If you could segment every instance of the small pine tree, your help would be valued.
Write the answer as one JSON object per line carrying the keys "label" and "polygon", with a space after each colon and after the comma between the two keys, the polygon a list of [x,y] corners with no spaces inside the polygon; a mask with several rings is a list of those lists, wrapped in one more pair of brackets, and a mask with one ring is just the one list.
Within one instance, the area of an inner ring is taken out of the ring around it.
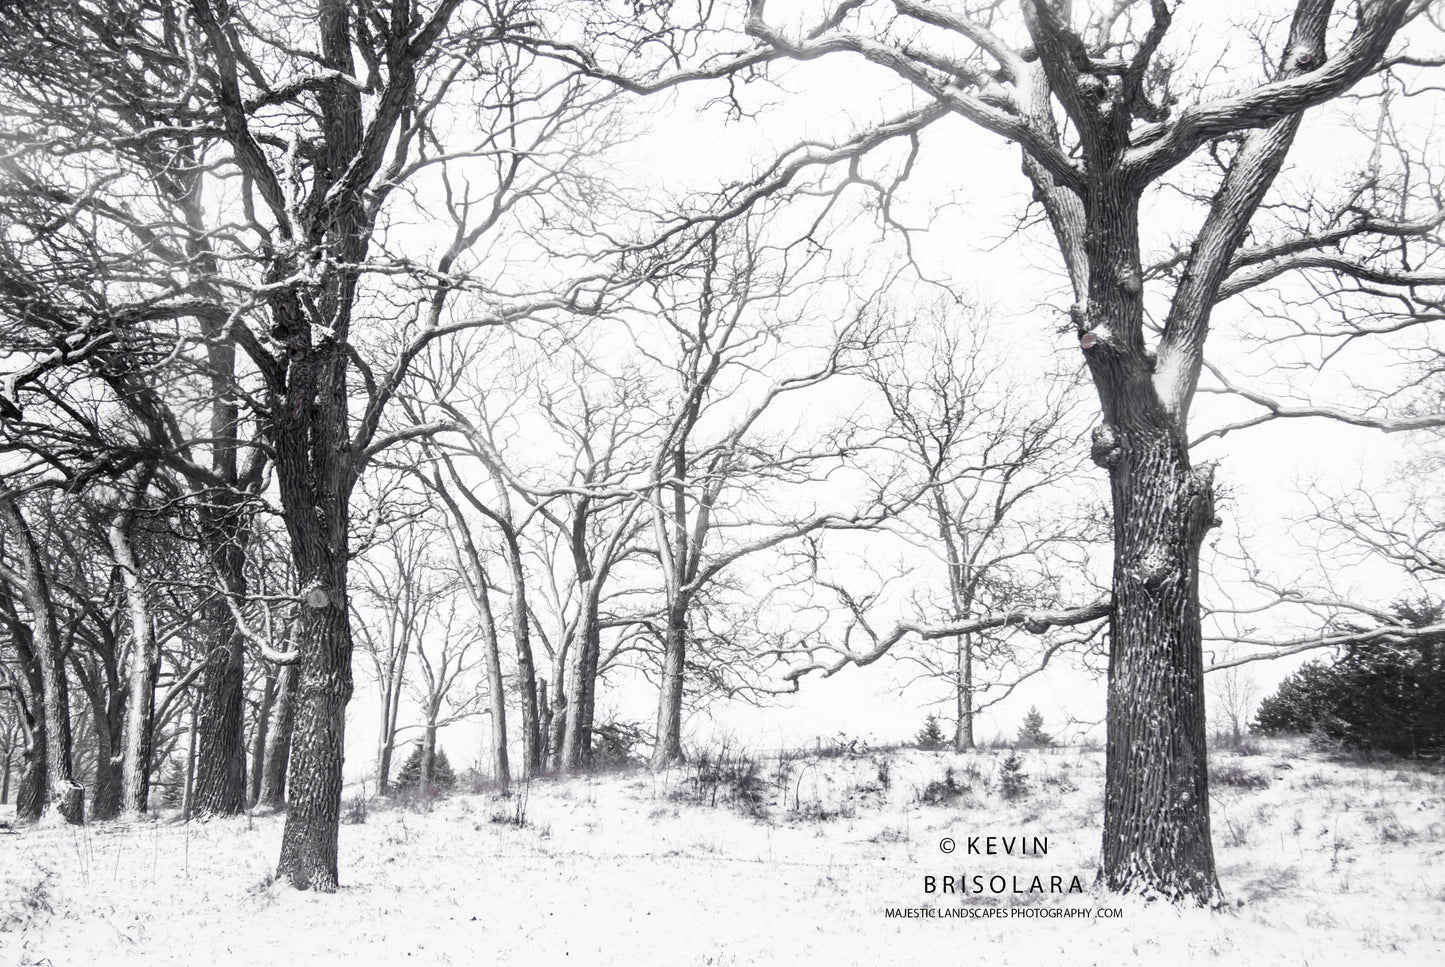
{"label": "small pine tree", "polygon": [[1030,747],[1047,747],[1053,744],[1052,736],[1043,731],[1043,715],[1032,705],[1018,734],[1019,744]]}
{"label": "small pine tree", "polygon": [[923,726],[917,734],[916,741],[919,748],[926,750],[935,750],[943,747],[945,743],[945,737],[937,716],[933,714],[928,714]]}
{"label": "small pine tree", "polygon": [[[394,784],[398,790],[415,790],[420,783],[423,748],[419,742],[414,744],[412,751],[397,774]],[[453,789],[456,785],[456,778],[444,751],[438,746],[433,757],[431,783],[433,789],[443,791]]]}
{"label": "small pine tree", "polygon": [[1024,796],[1027,792],[1027,774],[1022,771],[1023,762],[1016,752],[1011,752],[1005,759],[1001,765],[999,783],[1000,791],[1005,799],[1012,800]]}

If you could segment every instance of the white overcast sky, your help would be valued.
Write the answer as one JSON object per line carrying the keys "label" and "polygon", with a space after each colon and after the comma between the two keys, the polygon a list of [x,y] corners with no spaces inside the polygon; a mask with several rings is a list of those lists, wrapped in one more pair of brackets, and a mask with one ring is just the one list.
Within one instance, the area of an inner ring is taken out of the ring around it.
{"label": "white overcast sky", "polygon": [[[1078,354],[1073,336],[1055,332],[1070,299],[1058,257],[1045,234],[1009,238],[1009,228],[1029,198],[1015,148],[959,119],[948,119],[929,132],[898,211],[906,222],[930,227],[915,237],[915,255],[926,276],[942,278],[980,304],[997,307],[994,331],[1017,347],[1015,357],[1023,372]],[[774,103],[758,119],[728,120],[720,107],[703,108],[721,89],[702,85],[649,100],[636,114],[650,129],[613,156],[622,177],[680,194],[739,179],[802,137],[840,137],[907,104],[907,96],[878,69],[846,55],[786,68],[779,88],[747,93]],[[1220,504],[1225,523],[1213,536],[1226,551],[1242,534],[1262,565],[1281,577],[1312,567],[1309,503],[1299,493],[1312,485],[1327,491],[1389,479],[1397,462],[1421,444],[1417,438],[1391,437],[1317,421],[1294,421],[1230,434],[1197,448],[1197,459],[1219,460],[1217,480],[1230,495]],[[848,669],[828,681],[812,680],[785,708],[756,711],[739,706],[721,707],[692,720],[693,735],[733,735],[767,749],[843,732],[887,742],[912,736],[931,707],[950,719],[950,706],[929,704],[946,694],[935,685],[899,693],[899,684],[912,674],[885,661],[866,669]],[[1063,671],[1033,683],[979,723],[978,737],[1011,736],[1029,704],[1038,704],[1054,728],[1062,731],[1060,709],[1086,722],[1102,718],[1104,683]],[[1283,179],[1302,174],[1326,182],[1351,170],[1359,154],[1328,109],[1311,112]],[[1287,17],[1291,2],[1181,3],[1170,37],[1190,41],[1202,63],[1217,45],[1217,25],[1225,13],[1249,23],[1276,11]],[[348,774],[370,768],[375,730],[374,700],[363,677],[350,710]],[[611,709],[651,727],[656,692],[633,682],[600,693],[599,720]],[[1145,211],[1144,234],[1158,236],[1193,217],[1184,206],[1158,196]],[[1211,358],[1243,377],[1261,371],[1269,359],[1244,355],[1222,335],[1211,342]],[[1201,396],[1191,422],[1196,435],[1241,410]],[[459,767],[481,754],[477,725],[443,739]],[[1244,83],[1259,54],[1237,44],[1235,72],[1214,71],[1213,83]],[[1401,125],[1422,133],[1434,126],[1439,98],[1400,115]],[[1299,661],[1250,666],[1259,683],[1271,686]],[[1232,306],[1220,313],[1219,323],[1249,328],[1248,307]],[[899,155],[890,148],[864,170],[887,170]],[[1358,580],[1371,591],[1389,595],[1366,574]],[[1100,500],[1108,500],[1102,471],[1095,482]],[[784,21],[784,7],[772,2],[769,15]],[[871,228],[852,244],[867,249]]]}

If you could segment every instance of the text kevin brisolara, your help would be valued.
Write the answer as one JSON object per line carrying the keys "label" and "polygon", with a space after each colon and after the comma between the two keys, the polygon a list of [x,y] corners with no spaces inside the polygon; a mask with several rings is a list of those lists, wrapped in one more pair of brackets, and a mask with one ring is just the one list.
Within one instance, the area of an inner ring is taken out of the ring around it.
{"label": "text kevin brisolara", "polygon": [[1056,894],[1085,893],[1083,882],[1078,875],[973,875],[960,874],[956,875],[923,875],[923,892],[929,894],[937,893],[967,895],[993,894]]}

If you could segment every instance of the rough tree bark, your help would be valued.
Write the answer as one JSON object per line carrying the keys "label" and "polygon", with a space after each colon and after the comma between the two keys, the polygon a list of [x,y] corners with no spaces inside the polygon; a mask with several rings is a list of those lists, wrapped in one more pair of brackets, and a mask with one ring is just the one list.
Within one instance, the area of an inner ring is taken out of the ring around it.
{"label": "rough tree bark", "polygon": [[539,675],[536,680],[536,692],[539,710],[538,733],[541,741],[538,749],[539,761],[539,768],[545,765],[548,759],[553,720],[553,714],[547,691],[547,682]]}
{"label": "rough tree bark", "polygon": [[437,721],[440,712],[439,703],[427,706],[422,738],[417,791],[422,803],[428,802],[433,791],[433,780],[436,751]]}
{"label": "rough tree bark", "polygon": [[0,806],[8,805],[11,783],[11,774],[14,761],[14,731],[7,736],[8,741],[5,746],[5,753],[3,761],[0,765]]}
{"label": "rough tree bark", "polygon": [[687,624],[689,601],[680,595],[666,610],[656,741],[652,761],[654,769],[684,762],[684,755],[681,744],[683,694],[688,632]]}
{"label": "rough tree bark", "polygon": [[198,713],[193,699],[188,699],[189,708],[188,713],[189,721],[187,732],[185,768],[181,801],[181,815],[183,820],[188,822],[193,814],[195,785]]}
{"label": "rough tree bark", "polygon": [[94,778],[91,788],[90,820],[95,821],[111,820],[121,813],[123,762],[120,752],[121,739],[124,729],[126,691],[123,687],[117,662],[118,641],[113,637],[109,642],[109,654],[94,656],[88,661],[71,652],[70,658],[79,684],[85,694],[91,709],[90,721],[96,752]]}
{"label": "rough tree bark", "polygon": [[[654,527],[661,557],[667,601],[664,630],[658,713],[652,767],[658,769],[684,761],[681,739],[685,673],[689,634],[688,619],[701,561],[701,548],[693,545],[702,541],[707,531],[708,507],[704,499],[693,515],[689,515],[687,485],[689,480],[688,435],[698,421],[705,382],[695,378],[685,402],[675,430],[671,452],[660,455],[658,471],[665,462],[671,479],[671,513],[669,522],[661,510],[661,494],[654,500]],[[714,375],[719,363],[711,359],[704,376]],[[666,524],[671,523],[671,542]],[[697,365],[689,375],[697,376]]]}
{"label": "rough tree bark", "polygon": [[624,521],[596,551],[588,546],[587,532],[596,508],[594,499],[584,495],[574,505],[570,528],[570,546],[578,595],[578,612],[569,631],[559,663],[570,655],[566,670],[566,689],[554,695],[555,727],[558,731],[557,762],[559,770],[570,772],[589,768],[592,758],[592,733],[596,680],[599,668],[601,639],[600,601],[602,589],[624,541],[633,512],[624,515]]}
{"label": "rough tree bark", "polygon": [[958,636],[956,648],[957,669],[957,683],[955,689],[956,721],[954,740],[955,751],[968,751],[975,748],[973,696],[973,636],[966,633]]}
{"label": "rough tree bark", "polygon": [[485,669],[488,686],[489,712],[493,721],[489,730],[492,758],[495,777],[505,792],[511,780],[507,746],[505,686],[502,674],[496,626],[490,603],[490,597],[483,575],[477,586],[477,597],[478,611],[482,624]]}
{"label": "rough tree bark", "polygon": [[1128,142],[1126,131],[1100,131],[1098,150],[1107,161],[1088,177],[1082,191],[1088,273],[1086,307],[1078,313],[1082,344],[1100,400],[1104,421],[1095,433],[1094,457],[1109,472],[1114,513],[1113,610],[1111,614],[1103,880],[1110,889],[1125,890],[1143,883],[1173,899],[1189,897],[1212,903],[1219,893],[1210,836],[1198,594],[1199,549],[1205,533],[1214,523],[1211,473],[1192,469],[1181,420],[1159,398],[1142,344],[1143,311],[1137,210],[1144,185],[1116,169]]}
{"label": "rough tree bark", "polygon": [[[946,565],[954,620],[961,621],[970,617],[972,603],[969,598],[963,550],[954,536],[954,528],[941,489],[935,488],[933,495],[933,512],[947,556]],[[954,747],[958,752],[974,749],[973,652],[974,637],[970,632],[957,635],[955,646],[956,670],[955,696],[956,716]]]}

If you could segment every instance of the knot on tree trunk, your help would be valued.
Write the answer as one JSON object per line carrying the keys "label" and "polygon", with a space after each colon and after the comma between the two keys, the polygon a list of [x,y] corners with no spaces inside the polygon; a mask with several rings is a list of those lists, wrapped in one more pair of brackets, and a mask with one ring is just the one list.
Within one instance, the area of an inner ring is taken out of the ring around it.
{"label": "knot on tree trunk", "polygon": [[1086,102],[1092,104],[1101,116],[1105,115],[1112,109],[1110,86],[1101,78],[1093,74],[1085,73],[1080,75],[1077,80],[1077,88],[1080,98]]}
{"label": "knot on tree trunk", "polygon": [[1169,554],[1161,547],[1156,545],[1149,547],[1146,552],[1138,556],[1127,570],[1130,577],[1149,592],[1157,591],[1172,574],[1179,573],[1179,569],[1174,563]]}
{"label": "knot on tree trunk", "polygon": [[1321,44],[1302,44],[1288,50],[1283,60],[1283,71],[1286,75],[1293,76],[1319,69],[1326,61],[1325,52]]}
{"label": "knot on tree trunk", "polygon": [[52,797],[51,807],[70,824],[79,825],[84,824],[84,787],[73,781],[59,784]]}
{"label": "knot on tree trunk", "polygon": [[1117,276],[1118,284],[1123,290],[1131,295],[1137,296],[1142,292],[1143,286],[1142,276],[1138,268],[1131,267],[1120,270]]}
{"label": "knot on tree trunk", "polygon": [[1092,431],[1091,458],[1095,464],[1107,470],[1112,470],[1119,460],[1121,455],[1121,450],[1117,436],[1111,427],[1106,424],[1101,424]]}
{"label": "knot on tree trunk", "polygon": [[1189,537],[1196,545],[1202,542],[1206,532],[1222,523],[1215,513],[1215,494],[1213,480],[1215,464],[1209,463],[1195,469],[1190,473],[1184,495],[1187,533]]}

